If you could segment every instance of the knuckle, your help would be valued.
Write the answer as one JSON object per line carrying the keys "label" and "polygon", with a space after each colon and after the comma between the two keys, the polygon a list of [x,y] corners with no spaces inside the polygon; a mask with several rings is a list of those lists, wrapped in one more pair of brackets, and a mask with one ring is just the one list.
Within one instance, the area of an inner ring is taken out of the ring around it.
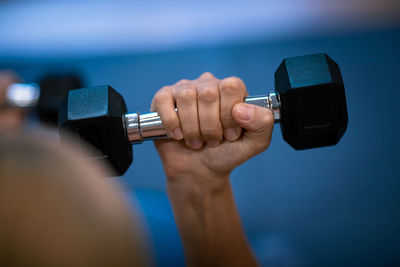
{"label": "knuckle", "polygon": [[215,77],[212,73],[208,72],[204,72],[204,73],[200,75],[199,79],[214,79]]}
{"label": "knuckle", "polygon": [[230,94],[241,93],[245,90],[245,86],[243,81],[240,79],[236,77],[230,77],[223,79],[220,84],[220,90],[227,94]]}
{"label": "knuckle", "polygon": [[175,86],[178,87],[183,87],[187,86],[192,83],[192,81],[187,79],[182,79],[176,83]]}
{"label": "knuckle", "polygon": [[166,88],[167,87],[164,87],[158,91],[154,96],[152,100],[151,106],[151,110],[157,110],[160,105],[166,101],[168,101],[168,97],[169,99],[171,96]]}
{"label": "knuckle", "polygon": [[189,82],[189,80],[187,79],[182,79],[178,81],[177,84],[184,84]]}
{"label": "knuckle", "polygon": [[171,92],[172,86],[165,86],[160,89],[158,91],[156,94],[156,95],[159,94],[169,94]]}
{"label": "knuckle", "polygon": [[274,123],[274,118],[271,111],[267,109],[265,109],[265,114],[262,115],[264,116],[260,116],[259,123],[257,123],[257,127],[254,131],[260,134],[267,134],[272,130]]}
{"label": "knuckle", "polygon": [[216,102],[214,101],[219,100],[219,92],[217,88],[209,86],[204,88],[199,91],[199,100],[200,100],[207,103]]}
{"label": "knuckle", "polygon": [[163,86],[159,91],[159,92],[166,91],[164,92],[171,91],[169,90],[173,87],[169,85],[167,86]]}
{"label": "knuckle", "polygon": [[179,91],[178,96],[182,101],[186,102],[195,100],[197,96],[197,93],[195,89],[193,88],[184,88]]}
{"label": "knuckle", "polygon": [[164,102],[170,98],[171,97],[169,93],[165,90],[161,89],[162,90],[158,91],[154,97],[154,98],[153,102],[157,105]]}
{"label": "knuckle", "polygon": [[264,116],[263,117],[263,125],[270,126],[272,126],[274,124],[275,120],[274,121],[274,116],[271,110],[267,110],[267,114]]}

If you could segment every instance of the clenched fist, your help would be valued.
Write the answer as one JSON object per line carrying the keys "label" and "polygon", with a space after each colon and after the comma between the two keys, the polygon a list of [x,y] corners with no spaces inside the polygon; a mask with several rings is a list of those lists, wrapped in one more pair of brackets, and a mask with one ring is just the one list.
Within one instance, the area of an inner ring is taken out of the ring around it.
{"label": "clenched fist", "polygon": [[210,173],[220,175],[225,175],[230,173],[232,169],[253,156],[265,150],[270,143],[274,120],[272,112],[265,108],[243,103],[244,98],[248,95],[245,84],[239,78],[231,77],[219,80],[210,73],[205,73],[195,80],[182,80],[171,86],[164,87],[157,92],[153,99],[151,109],[158,112],[165,127],[174,141],[168,140],[156,141],[156,146],[161,156],[167,176],[172,177],[183,174]]}

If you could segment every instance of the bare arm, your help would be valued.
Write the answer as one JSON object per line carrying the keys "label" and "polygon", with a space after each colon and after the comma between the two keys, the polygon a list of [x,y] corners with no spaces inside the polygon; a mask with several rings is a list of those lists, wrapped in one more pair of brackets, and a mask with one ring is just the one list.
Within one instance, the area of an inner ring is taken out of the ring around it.
{"label": "bare arm", "polygon": [[[244,83],[240,79],[233,77],[221,80],[206,72],[194,81],[183,80],[174,85],[162,88],[155,96],[153,100],[152,109],[158,112],[166,128],[175,140],[163,140],[155,143],[161,157],[167,177],[168,192],[182,239],[188,264],[192,266],[257,266],[256,261],[248,245],[234,200],[229,179],[232,169],[264,150],[269,146],[273,124],[273,117],[270,111],[259,107],[241,103],[247,94]],[[175,104],[179,112],[175,112]]]}
{"label": "bare arm", "polygon": [[[187,261],[189,266],[255,266],[257,265],[253,255],[248,245],[234,201],[232,192],[228,177],[188,177],[184,177],[187,181],[183,183],[177,182],[169,182],[168,187],[169,194],[186,253]],[[197,179],[223,179],[222,183],[215,188],[213,188],[198,182]]]}

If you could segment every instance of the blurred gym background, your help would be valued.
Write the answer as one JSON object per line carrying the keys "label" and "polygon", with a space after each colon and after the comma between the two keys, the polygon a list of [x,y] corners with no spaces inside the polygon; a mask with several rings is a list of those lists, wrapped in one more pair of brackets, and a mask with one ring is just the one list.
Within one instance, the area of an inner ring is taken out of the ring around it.
{"label": "blurred gym background", "polygon": [[[162,86],[172,84],[183,78],[194,79],[203,72],[210,71],[220,78],[233,75],[242,77],[252,95],[263,94],[273,87],[273,73],[284,57],[323,52],[327,53],[340,65],[345,85],[349,116],[348,130],[337,146],[296,152],[283,141],[278,124],[274,129],[273,142],[268,151],[249,161],[234,171],[232,179],[236,200],[249,241],[263,266],[400,266],[400,204],[399,119],[398,102],[400,98],[400,2],[396,0],[253,0],[241,1],[235,0],[193,1],[173,0],[127,1],[123,0],[103,1],[52,0],[4,1],[0,2],[0,69],[13,69],[27,81],[35,81],[43,74],[54,71],[79,73],[86,85],[110,84],[124,96],[129,110],[147,112],[153,95]],[[165,190],[165,181],[161,163],[151,142],[134,147],[134,162],[124,177],[119,178],[135,205],[139,206],[148,227],[148,234],[158,266],[184,266],[182,247]],[[29,127],[37,127],[32,118]]]}

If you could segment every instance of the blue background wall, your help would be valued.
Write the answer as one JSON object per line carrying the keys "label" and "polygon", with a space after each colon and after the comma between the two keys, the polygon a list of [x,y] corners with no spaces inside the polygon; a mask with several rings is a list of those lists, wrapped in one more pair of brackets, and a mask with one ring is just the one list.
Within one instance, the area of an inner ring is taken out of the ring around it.
{"label": "blue background wall", "polygon": [[[338,146],[296,152],[283,141],[278,124],[274,129],[272,146],[267,151],[245,163],[233,172],[232,181],[236,200],[248,238],[260,260],[265,266],[337,266],[400,265],[400,194],[399,129],[400,29],[373,30],[349,34],[332,34],[321,37],[288,39],[277,42],[268,40],[231,45],[217,46],[105,57],[43,60],[14,60],[0,61],[0,68],[13,68],[27,81],[34,80],[49,70],[75,70],[81,73],[88,85],[110,84],[124,96],[130,111],[148,111],[152,96],[162,86],[174,83],[183,78],[193,79],[205,71],[210,71],[220,78],[235,75],[244,80],[251,95],[262,94],[273,87],[273,75],[282,58],[319,52],[327,52],[340,65],[345,85],[349,116],[348,129]],[[118,178],[124,185],[133,202],[137,201],[147,223],[157,262],[160,266],[182,266],[184,262],[181,245],[165,190],[165,180],[160,161],[151,142],[134,147],[134,163],[124,177]]]}

